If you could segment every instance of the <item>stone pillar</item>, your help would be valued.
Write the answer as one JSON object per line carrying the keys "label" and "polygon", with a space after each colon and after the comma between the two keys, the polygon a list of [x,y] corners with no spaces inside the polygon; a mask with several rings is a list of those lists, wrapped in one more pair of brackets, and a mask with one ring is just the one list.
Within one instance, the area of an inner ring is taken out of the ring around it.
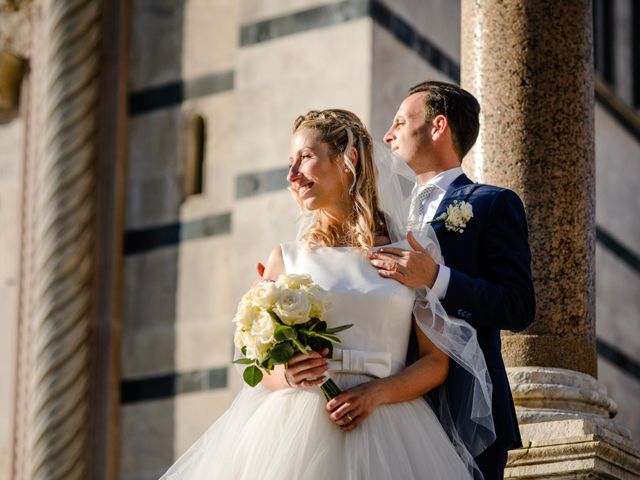
{"label": "stone pillar", "polygon": [[89,0],[46,0],[38,5],[32,65],[33,89],[28,110],[29,124],[24,200],[23,251],[21,286],[19,385],[16,404],[18,414],[14,463],[14,479],[88,479],[91,449],[90,416],[92,373],[94,361],[93,337],[95,254],[96,169],[97,113],[99,88],[100,2]]}
{"label": "stone pillar", "polygon": [[[503,350],[526,448],[511,453],[507,474],[511,478],[604,478],[605,473],[617,478],[631,478],[632,472],[640,472],[640,458],[631,452],[628,432],[608,419],[616,414],[616,407],[596,380],[594,261],[595,254],[594,85],[592,50],[592,14],[590,1],[516,0],[505,2],[498,0],[462,0],[462,85],[478,97],[482,109],[480,137],[464,167],[477,181],[508,187],[520,194],[527,209],[537,307],[535,323],[522,334],[503,334]],[[601,438],[607,438],[615,453],[604,453],[597,445]],[[568,461],[572,459],[576,474],[567,475]]]}

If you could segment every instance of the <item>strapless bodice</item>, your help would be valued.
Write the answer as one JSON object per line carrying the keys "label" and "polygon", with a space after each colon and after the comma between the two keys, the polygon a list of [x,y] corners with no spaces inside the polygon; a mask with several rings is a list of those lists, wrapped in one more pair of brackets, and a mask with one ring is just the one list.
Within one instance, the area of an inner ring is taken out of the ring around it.
{"label": "strapless bodice", "polygon": [[[381,277],[360,249],[348,247],[318,247],[307,251],[297,242],[291,242],[282,245],[286,273],[309,274],[315,283],[328,291],[332,306],[324,318],[330,326],[353,324],[351,328],[338,334],[343,344],[337,344],[337,358],[341,357],[346,369],[357,368],[362,362],[374,364],[368,373],[374,376],[382,376],[376,366],[388,356],[390,363],[390,373],[395,373],[404,367],[408,342],[412,324],[411,317],[415,294],[413,290],[395,281]],[[332,361],[330,369],[341,369]]]}

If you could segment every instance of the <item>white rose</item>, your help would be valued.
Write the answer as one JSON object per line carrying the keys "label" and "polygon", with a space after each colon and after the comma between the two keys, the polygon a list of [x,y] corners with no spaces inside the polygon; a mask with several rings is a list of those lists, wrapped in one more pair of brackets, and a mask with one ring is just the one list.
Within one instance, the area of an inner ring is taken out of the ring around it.
{"label": "white rose", "polygon": [[309,317],[322,318],[331,305],[328,299],[328,296],[326,291],[317,285],[313,284],[303,289],[308,295],[308,298],[311,304]]}
{"label": "white rose", "polygon": [[263,308],[271,308],[275,302],[278,294],[278,289],[274,283],[270,281],[262,281],[255,286],[252,290],[253,298],[253,302],[257,305]]}
{"label": "white rose", "polygon": [[247,332],[245,332],[244,338],[246,350],[246,357],[252,359],[256,359],[261,363],[265,358],[267,353],[271,347],[271,345],[262,343],[258,338],[254,336]]}
{"label": "white rose", "polygon": [[247,333],[242,328],[238,326],[234,334],[234,343],[238,350],[242,350],[243,347],[245,347],[245,341]]}
{"label": "white rose", "polygon": [[311,276],[307,274],[284,274],[280,275],[276,281],[276,286],[280,288],[293,289],[298,289],[304,286],[304,287],[312,285],[313,283]]}
{"label": "white rose", "polygon": [[261,311],[257,316],[254,321],[251,328],[251,335],[255,337],[259,341],[264,344],[271,344],[274,340],[274,333],[276,325],[271,315],[265,311]]}
{"label": "white rose", "polygon": [[243,298],[239,304],[237,310],[236,314],[232,321],[241,327],[246,328],[250,328],[259,312],[260,312],[260,309],[250,301],[247,301]]}
{"label": "white rose", "polygon": [[292,325],[308,321],[310,309],[311,305],[307,297],[306,293],[300,290],[288,289],[282,289],[279,294],[273,310],[283,322],[288,325]]}
{"label": "white rose", "polygon": [[241,299],[241,302],[252,303],[253,303],[253,289],[251,289],[245,293]]}

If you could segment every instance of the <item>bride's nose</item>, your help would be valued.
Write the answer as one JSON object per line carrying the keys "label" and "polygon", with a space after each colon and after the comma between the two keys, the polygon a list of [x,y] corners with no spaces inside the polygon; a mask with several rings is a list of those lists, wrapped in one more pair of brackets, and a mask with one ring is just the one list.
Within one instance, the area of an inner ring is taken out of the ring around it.
{"label": "bride's nose", "polygon": [[289,170],[287,176],[287,180],[290,184],[291,183],[295,182],[300,176],[299,170],[299,166],[298,162],[294,162],[290,164]]}

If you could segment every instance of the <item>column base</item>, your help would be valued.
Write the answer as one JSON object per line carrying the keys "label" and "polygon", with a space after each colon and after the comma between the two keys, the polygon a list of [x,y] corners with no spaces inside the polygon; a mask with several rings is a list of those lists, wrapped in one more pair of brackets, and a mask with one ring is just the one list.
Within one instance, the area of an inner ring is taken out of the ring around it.
{"label": "column base", "polygon": [[[603,437],[597,434],[585,434],[584,432],[601,429],[589,420],[571,420],[569,421],[556,421],[525,425],[521,429],[524,447],[510,452],[505,471],[505,479],[556,479],[561,480],[592,479],[619,479],[623,480],[640,479],[640,454],[627,443],[621,444],[612,439]],[[552,440],[531,440],[537,437],[548,437],[561,432],[565,434]],[[583,435],[574,435],[582,430]]]}
{"label": "column base", "polygon": [[640,454],[632,444],[629,430],[612,419],[616,412],[616,405],[607,395],[606,390],[595,378],[582,373],[564,369],[532,367],[508,368],[508,375],[512,390],[524,447],[510,452],[504,478],[520,479],[640,479]]}

